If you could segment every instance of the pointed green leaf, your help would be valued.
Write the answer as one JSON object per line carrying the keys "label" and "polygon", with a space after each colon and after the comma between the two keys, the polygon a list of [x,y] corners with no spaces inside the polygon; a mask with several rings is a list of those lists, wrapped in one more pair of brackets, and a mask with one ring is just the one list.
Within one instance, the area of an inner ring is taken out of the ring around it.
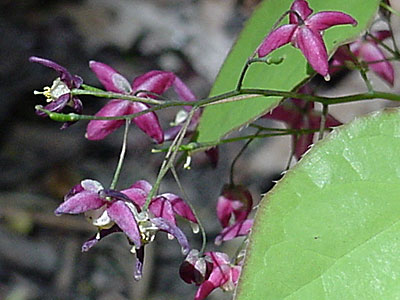
{"label": "pointed green leaf", "polygon": [[[243,67],[248,59],[269,32],[274,24],[280,17],[291,6],[292,0],[265,0],[254,13],[245,27],[222,67],[211,92],[211,96],[234,90]],[[275,107],[281,99],[280,97],[257,97],[251,99],[215,105],[206,108],[200,121],[198,142],[211,142],[219,139],[231,131],[243,125]],[[299,50],[287,44],[269,55],[275,59],[284,58],[283,63],[276,65],[268,65],[257,63],[252,65],[245,78],[244,87],[253,88],[264,88],[289,91],[308,78],[306,61]],[[357,0],[309,0],[309,5],[315,12],[327,10],[343,11],[358,20],[358,26],[354,27],[350,25],[335,26],[325,31],[324,38],[329,53],[333,52],[336,47],[359,36],[366,28],[377,11],[380,0],[365,0],[361,2]],[[283,22],[288,22],[286,18]]]}
{"label": "pointed green leaf", "polygon": [[302,299],[306,300],[315,299],[337,300],[350,299],[400,299],[400,109],[391,109],[361,118],[334,130],[325,140],[316,144],[292,170],[288,171],[282,180],[263,199],[258,210],[241,279],[237,291],[236,300],[275,299]]}

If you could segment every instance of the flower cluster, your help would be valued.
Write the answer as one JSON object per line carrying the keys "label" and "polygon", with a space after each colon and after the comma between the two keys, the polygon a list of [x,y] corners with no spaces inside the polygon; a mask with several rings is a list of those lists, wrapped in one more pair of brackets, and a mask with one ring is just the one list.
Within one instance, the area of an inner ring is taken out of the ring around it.
{"label": "flower cluster", "polygon": [[55,210],[56,215],[67,214],[77,214],[84,213],[90,222],[98,228],[99,232],[92,238],[83,244],[82,251],[87,251],[105,236],[115,232],[123,232],[133,246],[132,250],[137,253],[137,259],[135,275],[135,279],[139,280],[142,275],[142,271],[144,256],[144,246],[154,240],[155,236],[158,231],[164,231],[177,239],[181,246],[183,254],[189,253],[189,245],[186,237],[176,224],[175,216],[178,215],[191,222],[197,225],[197,221],[191,209],[179,196],[169,193],[161,194],[151,200],[148,210],[143,210],[147,196],[152,187],[147,181],[142,180],[135,183],[127,189],[119,191],[108,189],[104,189],[100,183],[94,180],[86,179],[71,189],[69,193],[65,196],[64,202]]}
{"label": "flower cluster", "polygon": [[322,36],[322,32],[327,29],[336,25],[349,24],[356,25],[357,21],[346,13],[335,11],[323,11],[312,15],[313,11],[305,0],[295,0],[291,6],[289,16],[289,24],[281,26],[271,32],[265,39],[258,48],[257,52],[259,57],[264,57],[276,49],[281,47],[286,44],[291,43],[294,47],[299,48],[313,69],[327,79],[329,79],[328,54]]}
{"label": "flower cluster", "polygon": [[354,64],[356,59],[358,58],[367,63],[370,69],[392,87],[394,83],[394,69],[392,64],[387,59],[385,55],[379,46],[377,41],[382,41],[392,36],[389,30],[381,30],[380,31],[372,32],[370,36],[366,36],[350,44],[339,47],[335,53],[330,63],[330,68],[329,72],[332,74],[349,65],[349,63]]}
{"label": "flower cluster", "polygon": [[[295,129],[299,130],[302,129],[319,130],[321,121],[321,112],[316,111],[314,108],[315,104],[301,99],[289,98],[277,107],[270,113],[263,116],[265,118],[283,122],[291,129]],[[313,143],[314,136],[314,132],[300,134],[302,135],[293,134],[292,137],[293,153],[297,160],[304,154]],[[325,127],[329,128],[341,125],[342,123],[334,118],[332,115],[328,114],[326,117]],[[307,84],[299,89],[299,93],[308,94],[313,94],[311,89]]]}

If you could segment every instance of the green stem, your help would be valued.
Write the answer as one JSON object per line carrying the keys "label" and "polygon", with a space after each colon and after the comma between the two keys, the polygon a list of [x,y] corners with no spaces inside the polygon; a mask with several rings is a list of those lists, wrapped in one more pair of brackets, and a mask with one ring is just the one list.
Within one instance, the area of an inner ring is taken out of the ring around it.
{"label": "green stem", "polygon": [[160,185],[163,178],[166,174],[173,164],[177,154],[179,146],[181,145],[186,133],[188,127],[190,123],[194,113],[198,107],[193,107],[189,113],[187,118],[184,124],[178,134],[175,138],[170,146],[162,164],[158,175],[156,181],[151,190],[147,196],[146,201],[142,209],[146,211],[148,208],[152,199],[158,191]]}
{"label": "green stem", "polygon": [[285,131],[280,131],[276,133],[261,134],[253,135],[249,135],[232,138],[223,139],[218,141],[209,142],[203,143],[192,142],[186,145],[182,145],[178,147],[170,146],[166,148],[158,149],[153,149],[152,152],[155,153],[166,152],[172,149],[179,151],[199,151],[203,150],[220,145],[244,140],[259,138],[264,138],[269,137],[290,135],[297,134],[305,134],[319,132],[319,129],[289,129]]}
{"label": "green stem", "polygon": [[119,159],[112,181],[110,185],[110,189],[115,189],[116,185],[118,181],[119,177],[122,167],[126,152],[127,139],[128,135],[130,120],[127,119],[125,122],[125,127],[124,131],[123,142],[120,154]]}
{"label": "green stem", "polygon": [[182,185],[179,179],[178,175],[174,166],[172,164],[171,169],[171,171],[177,183],[179,188],[182,192],[184,196],[186,201],[185,201],[189,206],[193,213],[197,221],[197,226],[198,224],[202,237],[202,244],[200,252],[200,256],[202,255],[206,247],[207,240],[205,228],[200,220],[194,207],[189,200],[189,198]]}
{"label": "green stem", "polygon": [[[234,178],[233,180],[234,174],[234,168],[236,164],[236,163],[240,157],[250,144],[254,139],[249,139],[241,149],[235,157],[232,162],[230,170],[230,183],[233,187],[234,183]],[[255,136],[257,136],[261,130],[260,129],[256,132]]]}
{"label": "green stem", "polygon": [[328,113],[328,106],[327,104],[323,104],[323,107],[321,117],[319,133],[318,140],[322,140],[325,129],[327,115]]}
{"label": "green stem", "polygon": [[381,0],[380,6],[385,9],[394,14],[400,17],[400,12],[394,9],[393,8],[382,1]]}

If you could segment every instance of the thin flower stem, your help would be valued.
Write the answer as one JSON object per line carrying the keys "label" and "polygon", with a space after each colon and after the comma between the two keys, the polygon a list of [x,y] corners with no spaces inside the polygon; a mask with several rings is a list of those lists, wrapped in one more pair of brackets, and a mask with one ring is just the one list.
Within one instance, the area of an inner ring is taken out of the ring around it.
{"label": "thin flower stem", "polygon": [[311,102],[316,102],[324,104],[330,104],[348,103],[363,100],[382,99],[394,101],[400,101],[400,94],[376,91],[373,91],[369,93],[361,93],[352,95],[337,97],[325,97],[298,93],[294,92],[263,89],[242,89],[239,91],[233,91],[191,102],[170,100],[171,101],[159,101],[152,99],[148,99],[126,95],[113,93],[109,94],[108,92],[102,93],[94,93],[90,91],[80,90],[72,90],[82,92],[87,95],[100,96],[113,96],[107,98],[112,98],[116,96],[121,96],[120,99],[131,100],[129,101],[141,102],[143,99],[151,101],[149,103],[153,101],[160,104],[138,113],[124,116],[110,117],[104,117],[85,115],[74,114],[74,113],[67,114],[52,112],[43,108],[42,106],[35,106],[36,109],[46,113],[52,119],[56,121],[63,122],[85,120],[116,120],[131,119],[149,112],[156,111],[167,107],[184,106],[190,106],[203,107],[212,104],[224,103],[231,102],[253,98],[258,96],[290,98],[296,98]]}
{"label": "thin flower stem", "polygon": [[[254,139],[254,138],[250,139],[249,139],[241,149],[235,157],[232,162],[230,170],[230,183],[233,187],[234,183],[234,170],[236,163],[240,157],[244,152],[250,144]],[[260,132],[261,130],[259,129],[255,134],[254,136],[257,136]]]}
{"label": "thin flower stem", "polygon": [[328,104],[323,104],[322,113],[321,115],[320,126],[318,138],[318,140],[322,140],[323,138],[324,133],[326,124],[326,120],[328,112]]}
{"label": "thin flower stem", "polygon": [[198,107],[193,107],[189,113],[187,118],[184,124],[170,146],[162,164],[158,175],[156,181],[153,186],[151,190],[147,196],[146,201],[142,209],[146,211],[152,199],[158,191],[160,185],[163,178],[174,163],[179,147],[182,143],[183,139],[184,138],[188,127],[190,123],[194,113]]}
{"label": "thin flower stem", "polygon": [[202,237],[202,245],[200,251],[200,256],[202,255],[205,250],[207,241],[207,238],[205,229],[199,217],[198,216],[196,211],[194,207],[189,199],[189,197],[185,191],[179,179],[178,175],[174,166],[172,164],[171,169],[171,171],[177,183],[179,188],[182,192],[187,204],[188,204],[194,215],[197,221],[197,226],[198,224]]}
{"label": "thin flower stem", "polygon": [[173,146],[173,147],[170,146],[166,148],[158,149],[153,149],[152,152],[155,153],[166,152],[170,150],[171,148],[177,151],[189,151],[191,152],[205,150],[205,149],[228,143],[251,139],[261,138],[290,135],[297,134],[305,134],[319,132],[319,129],[294,129],[292,130],[288,129],[287,131],[281,132],[264,134],[250,135],[243,136],[232,138],[224,139],[217,141],[202,143],[192,142],[186,145],[182,145],[178,147]]}
{"label": "thin flower stem", "polygon": [[399,18],[400,16],[400,12],[394,9],[393,8],[382,1],[381,0],[380,5],[381,7],[398,16]]}
{"label": "thin flower stem", "polygon": [[118,181],[119,177],[122,167],[126,152],[127,140],[129,129],[130,120],[126,119],[122,145],[119,159],[112,181],[110,185],[110,189],[115,189],[116,185]]}

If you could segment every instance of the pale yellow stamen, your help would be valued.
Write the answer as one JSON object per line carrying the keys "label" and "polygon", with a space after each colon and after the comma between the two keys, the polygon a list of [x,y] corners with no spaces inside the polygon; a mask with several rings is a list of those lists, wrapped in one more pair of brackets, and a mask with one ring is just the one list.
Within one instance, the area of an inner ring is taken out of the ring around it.
{"label": "pale yellow stamen", "polygon": [[51,87],[45,86],[47,87],[44,87],[42,92],[40,91],[36,91],[35,89],[34,94],[37,95],[43,95],[47,98],[47,102],[51,102],[56,100],[61,96],[65,94],[67,94],[71,92],[67,85],[59,78],[58,78],[56,79],[55,79]]}

